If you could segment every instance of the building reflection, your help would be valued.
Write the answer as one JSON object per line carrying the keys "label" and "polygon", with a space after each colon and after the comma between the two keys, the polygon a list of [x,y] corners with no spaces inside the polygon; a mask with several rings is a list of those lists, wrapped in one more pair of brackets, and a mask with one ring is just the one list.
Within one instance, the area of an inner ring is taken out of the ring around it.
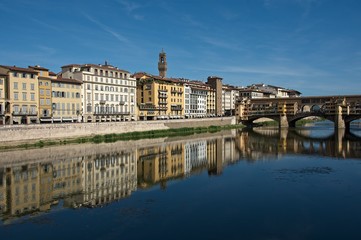
{"label": "building reflection", "polygon": [[0,152],[0,217],[5,224],[10,223],[16,219],[51,210],[54,206],[62,208],[96,207],[103,206],[130,196],[134,191],[158,186],[162,189],[166,189],[168,182],[174,179],[182,179],[194,174],[207,174],[211,176],[220,176],[226,167],[240,161],[252,161],[280,159],[287,154],[307,154],[343,158],[361,158],[361,140],[359,136],[354,135],[340,131],[322,136],[311,136],[311,131],[293,131],[261,130],[228,131],[215,134],[207,134],[167,139],[168,138],[125,142],[60,146],[49,148],[4,152]]}
{"label": "building reflection", "polygon": [[211,175],[220,174],[225,166],[238,160],[240,155],[235,152],[235,131],[220,134],[206,134],[203,138],[191,139],[187,137],[176,139],[147,140],[145,145],[142,141],[135,141],[129,146],[124,143],[120,142],[110,144],[61,146],[52,148],[38,149],[0,153],[0,205],[0,217],[4,223],[10,223],[20,217],[27,216],[51,210],[54,206],[66,208],[92,207],[103,206],[129,196],[139,188],[148,188],[158,185],[165,190],[168,181],[179,178],[183,178],[195,173],[207,172]]}

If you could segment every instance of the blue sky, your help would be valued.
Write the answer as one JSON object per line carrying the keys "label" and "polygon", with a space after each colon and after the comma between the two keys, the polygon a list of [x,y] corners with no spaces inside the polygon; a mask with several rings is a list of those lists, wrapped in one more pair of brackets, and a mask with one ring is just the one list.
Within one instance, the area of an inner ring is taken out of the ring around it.
{"label": "blue sky", "polygon": [[167,55],[169,77],[181,77],[205,81],[210,74],[223,77],[223,83],[244,86],[254,83],[264,83],[299,90],[305,96],[320,95],[361,94],[361,1],[356,0],[200,0],[62,0],[0,0],[0,20],[1,24],[0,53],[0,64],[24,67],[31,65],[40,65],[58,73],[61,66],[72,63],[102,63],[106,60],[111,64],[132,73],[140,71],[157,74],[158,54],[163,48]]}

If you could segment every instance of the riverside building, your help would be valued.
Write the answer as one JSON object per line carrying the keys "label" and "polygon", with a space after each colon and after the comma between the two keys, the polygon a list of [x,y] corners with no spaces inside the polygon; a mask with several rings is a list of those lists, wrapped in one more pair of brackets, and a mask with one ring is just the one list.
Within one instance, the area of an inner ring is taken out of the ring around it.
{"label": "riverside building", "polygon": [[184,113],[186,118],[200,118],[207,117],[207,98],[208,92],[210,89],[210,87],[204,83],[199,81],[185,81],[184,84],[184,92],[185,90],[184,99],[184,107],[185,111]]}
{"label": "riverside building", "polygon": [[235,115],[235,103],[239,96],[239,92],[240,88],[228,85],[223,85],[222,88],[222,115],[230,116]]}
{"label": "riverside building", "polygon": [[136,83],[135,79],[131,77],[129,72],[110,65],[106,61],[104,65],[88,64],[78,65],[80,64],[74,64],[63,66],[61,74],[63,78],[75,79],[83,82],[81,93],[83,122],[106,122],[125,121],[136,120]]}
{"label": "riverside building", "polygon": [[177,119],[184,118],[184,88],[183,84],[180,80],[176,79],[163,78],[158,76],[154,76],[149,74],[143,73],[137,73],[133,75],[137,80],[137,99],[139,111],[139,119],[142,120],[170,119]]}
{"label": "riverside building", "polygon": [[3,77],[4,82],[2,86],[7,87],[3,89],[5,97],[5,109],[3,120],[6,124],[22,124],[37,123],[39,122],[38,113],[38,100],[39,102],[38,93],[38,72],[30,68],[22,68],[14,66],[0,66],[0,73]]}
{"label": "riverside building", "polygon": [[208,102],[210,109],[209,107],[209,112],[214,115],[217,116],[222,116],[223,114],[222,101],[222,78],[215,76],[209,76],[207,79],[207,83],[205,84],[208,84],[214,92],[210,92],[209,95],[210,101]]}
{"label": "riverside building", "polygon": [[0,73],[0,125],[3,125],[5,122],[5,92],[6,86],[5,88],[6,79],[6,75]]}

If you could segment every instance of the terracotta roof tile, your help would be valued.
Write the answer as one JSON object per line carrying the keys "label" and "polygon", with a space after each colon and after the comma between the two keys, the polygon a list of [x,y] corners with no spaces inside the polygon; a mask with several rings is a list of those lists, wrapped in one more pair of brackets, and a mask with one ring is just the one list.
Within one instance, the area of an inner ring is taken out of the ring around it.
{"label": "terracotta roof tile", "polygon": [[38,72],[28,68],[22,68],[14,66],[8,66],[0,65],[0,67],[6,68],[7,69],[11,71],[22,72],[37,74],[38,74]]}
{"label": "terracotta roof tile", "polygon": [[81,84],[83,83],[83,81],[74,79],[66,78],[64,78],[60,76],[56,77],[58,78],[51,78],[52,81],[57,82],[64,82],[68,83]]}

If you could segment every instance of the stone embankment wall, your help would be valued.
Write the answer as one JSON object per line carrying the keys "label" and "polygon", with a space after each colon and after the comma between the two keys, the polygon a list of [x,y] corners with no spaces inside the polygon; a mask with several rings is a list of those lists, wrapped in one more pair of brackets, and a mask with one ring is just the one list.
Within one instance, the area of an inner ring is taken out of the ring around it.
{"label": "stone embankment wall", "polygon": [[28,142],[28,143],[40,140],[53,139],[61,139],[81,137],[99,135],[116,133],[116,134],[129,132],[142,131],[157,130],[175,128],[194,127],[220,126],[233,124],[237,123],[233,117],[224,117],[222,118],[198,119],[163,120],[165,121],[143,121],[121,122],[88,123],[50,124],[17,125],[0,126],[0,144],[3,145],[10,144],[14,142],[20,143],[23,142]]}

